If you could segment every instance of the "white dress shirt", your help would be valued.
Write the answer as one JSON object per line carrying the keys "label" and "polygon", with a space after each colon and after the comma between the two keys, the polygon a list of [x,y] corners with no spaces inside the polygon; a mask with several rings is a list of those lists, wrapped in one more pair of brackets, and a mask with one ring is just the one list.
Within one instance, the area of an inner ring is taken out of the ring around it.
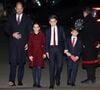
{"label": "white dress shirt", "polygon": [[[21,22],[23,14],[20,14],[19,22]],[[16,14],[16,19],[18,22],[18,18],[19,14]]]}
{"label": "white dress shirt", "polygon": [[51,27],[51,38],[50,45],[53,46],[54,44],[54,29],[55,31],[55,44],[57,47],[58,43],[58,31],[57,26],[53,26],[55,27]]}

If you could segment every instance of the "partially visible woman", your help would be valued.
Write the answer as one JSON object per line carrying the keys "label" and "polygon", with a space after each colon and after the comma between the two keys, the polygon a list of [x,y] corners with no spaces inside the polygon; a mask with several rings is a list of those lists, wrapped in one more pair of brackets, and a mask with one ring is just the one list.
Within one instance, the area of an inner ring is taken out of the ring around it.
{"label": "partially visible woman", "polygon": [[40,88],[41,87],[40,83],[41,77],[41,69],[44,68],[44,58],[46,58],[45,49],[45,36],[42,32],[39,24],[38,23],[34,23],[33,26],[33,32],[30,33],[28,43],[28,52],[29,62],[29,66],[32,70],[33,79],[34,83],[33,82],[33,87],[37,87]]}
{"label": "partially visible woman", "polygon": [[84,19],[84,23],[83,25],[84,27],[82,31],[82,38],[84,46],[83,51],[83,59],[82,57],[83,61],[83,67],[86,71],[87,75],[87,79],[82,81],[81,83],[86,83],[88,82],[95,83],[96,79],[95,72],[96,74],[96,63],[98,62],[97,59],[97,49],[95,48],[98,48],[98,44],[96,45],[94,44],[98,41],[100,41],[100,37],[99,34],[100,36],[100,31],[99,31],[97,23],[94,17],[93,18],[91,14],[91,10],[90,8],[86,8],[83,12]]}

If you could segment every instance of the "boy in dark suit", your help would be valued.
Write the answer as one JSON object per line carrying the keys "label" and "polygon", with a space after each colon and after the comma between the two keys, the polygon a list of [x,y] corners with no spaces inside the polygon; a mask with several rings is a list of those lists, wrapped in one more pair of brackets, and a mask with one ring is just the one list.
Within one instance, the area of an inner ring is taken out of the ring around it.
{"label": "boy in dark suit", "polygon": [[78,32],[75,28],[71,28],[71,38],[68,38],[67,41],[67,49],[68,49],[67,53],[64,53],[68,56],[67,65],[67,84],[73,86],[75,86],[75,82],[77,74],[78,69],[78,65],[81,52],[82,48],[81,41],[78,39],[77,34],[78,36]]}
{"label": "boy in dark suit", "polygon": [[57,25],[57,16],[53,15],[52,16],[51,15],[49,19],[50,27],[47,29],[46,34],[46,52],[47,56],[49,59],[49,65],[50,79],[50,87],[48,88],[54,88],[55,82],[56,80],[56,85],[59,86],[60,86],[61,75],[63,63],[63,53],[66,52],[66,39],[64,29],[60,26]]}

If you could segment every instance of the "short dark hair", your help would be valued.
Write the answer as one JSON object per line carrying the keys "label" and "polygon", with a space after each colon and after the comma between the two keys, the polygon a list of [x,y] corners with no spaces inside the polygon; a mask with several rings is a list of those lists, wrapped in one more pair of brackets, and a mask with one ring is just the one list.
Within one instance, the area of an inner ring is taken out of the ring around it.
{"label": "short dark hair", "polygon": [[69,28],[71,29],[71,33],[72,31],[76,31],[79,32],[78,29],[77,29],[74,27]]}
{"label": "short dark hair", "polygon": [[49,16],[49,21],[50,19],[54,19],[58,20],[58,17],[56,15],[53,15]]}
{"label": "short dark hair", "polygon": [[90,7],[87,7],[83,9],[83,12],[85,12],[89,14],[91,14],[92,10]]}

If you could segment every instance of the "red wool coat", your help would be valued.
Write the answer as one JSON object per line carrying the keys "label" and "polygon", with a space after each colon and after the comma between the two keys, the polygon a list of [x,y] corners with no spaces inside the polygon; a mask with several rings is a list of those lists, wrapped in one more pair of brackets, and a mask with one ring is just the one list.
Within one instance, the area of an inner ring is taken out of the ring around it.
{"label": "red wool coat", "polygon": [[33,61],[32,63],[29,59],[29,66],[30,68],[39,67],[43,68],[44,66],[43,54],[45,54],[46,53],[45,48],[45,37],[43,33],[41,32],[40,32],[37,34],[36,35],[33,31],[32,33],[30,33],[28,41],[28,56],[33,56]]}

